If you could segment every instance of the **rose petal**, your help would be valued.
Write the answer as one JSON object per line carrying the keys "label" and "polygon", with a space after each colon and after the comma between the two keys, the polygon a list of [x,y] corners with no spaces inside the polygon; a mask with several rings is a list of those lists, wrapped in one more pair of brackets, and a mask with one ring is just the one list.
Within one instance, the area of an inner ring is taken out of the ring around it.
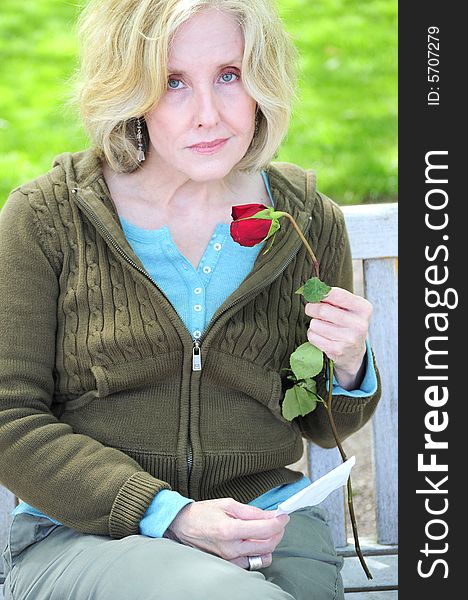
{"label": "rose petal", "polygon": [[230,226],[230,233],[233,240],[243,246],[251,247],[260,243],[266,239],[271,227],[271,220],[261,219],[248,219],[250,220],[233,221]]}
{"label": "rose petal", "polygon": [[252,216],[259,212],[268,208],[262,204],[256,204],[252,203],[250,204],[246,204],[234,206],[232,208],[232,212],[231,214],[233,219],[235,220]]}

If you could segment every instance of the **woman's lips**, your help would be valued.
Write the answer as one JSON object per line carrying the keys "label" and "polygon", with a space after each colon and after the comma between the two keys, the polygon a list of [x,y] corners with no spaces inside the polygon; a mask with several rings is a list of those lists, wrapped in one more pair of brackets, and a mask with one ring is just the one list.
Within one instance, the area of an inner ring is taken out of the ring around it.
{"label": "woman's lips", "polygon": [[229,138],[224,139],[218,139],[211,142],[203,142],[191,146],[188,148],[200,154],[213,154],[221,149],[225,145]]}

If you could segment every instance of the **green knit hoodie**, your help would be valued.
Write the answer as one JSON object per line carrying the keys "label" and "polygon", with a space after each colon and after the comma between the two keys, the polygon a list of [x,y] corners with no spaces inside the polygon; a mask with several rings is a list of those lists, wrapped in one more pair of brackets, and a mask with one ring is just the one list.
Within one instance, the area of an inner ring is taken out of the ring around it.
{"label": "green knit hoodie", "polygon": [[[286,468],[302,455],[302,435],[325,447],[335,445],[323,407],[291,423],[281,416],[281,403],[288,383],[283,370],[295,348],[306,340],[308,322],[302,297],[294,293],[312,273],[311,262],[296,233],[284,222],[269,253],[259,255],[251,273],[218,310],[198,343],[194,341],[173,307],[146,272],[126,240],[94,151],[59,155],[50,172],[12,192],[0,215],[0,481],[22,499],[64,524],[83,532],[121,537],[137,533],[139,522],[157,491],[171,488],[195,500],[229,497],[245,503],[276,486],[298,480],[302,475]],[[352,289],[352,266],[342,213],[334,203],[315,191],[313,174],[288,163],[271,164],[268,173],[276,208],[291,213],[314,248],[321,265],[321,276],[328,284]],[[342,440],[363,425],[374,411],[380,392],[362,399],[336,395],[333,405],[336,423]],[[201,358],[201,370],[193,370],[193,357]],[[324,394],[325,377],[319,375],[319,392]]]}

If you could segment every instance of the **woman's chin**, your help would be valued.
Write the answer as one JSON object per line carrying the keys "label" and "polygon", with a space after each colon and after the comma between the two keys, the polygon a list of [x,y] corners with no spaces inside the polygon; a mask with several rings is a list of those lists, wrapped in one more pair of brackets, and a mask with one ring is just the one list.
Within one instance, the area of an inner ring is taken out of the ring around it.
{"label": "woman's chin", "polygon": [[192,181],[200,183],[223,179],[231,173],[238,161],[226,163],[221,163],[214,161],[208,161],[204,164],[195,165],[191,168],[184,169],[185,172]]}
{"label": "woman's chin", "polygon": [[168,177],[177,177],[184,175],[194,182],[201,183],[205,183],[223,179],[229,176],[243,157],[240,152],[232,153],[222,156],[220,152],[216,155],[198,155],[187,149],[189,153],[184,152],[182,156],[165,158],[164,160],[160,154],[149,155],[145,165],[150,170],[153,168],[161,173],[165,173]]}

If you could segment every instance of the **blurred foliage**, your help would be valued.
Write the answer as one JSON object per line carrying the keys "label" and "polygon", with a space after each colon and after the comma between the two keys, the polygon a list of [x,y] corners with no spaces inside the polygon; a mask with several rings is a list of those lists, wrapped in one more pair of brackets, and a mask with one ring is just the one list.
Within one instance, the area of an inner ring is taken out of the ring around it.
{"label": "blurred foliage", "polygon": [[[276,160],[290,161],[317,170],[319,189],[340,203],[396,201],[397,191],[397,0],[277,0],[279,11],[301,54],[300,102],[296,106],[289,134]],[[74,24],[80,7],[71,0],[2,0],[0,11],[0,206],[11,189],[47,170],[54,156],[62,152],[79,150],[87,145],[86,137],[76,116],[64,107],[71,77],[76,67],[76,47]]]}

